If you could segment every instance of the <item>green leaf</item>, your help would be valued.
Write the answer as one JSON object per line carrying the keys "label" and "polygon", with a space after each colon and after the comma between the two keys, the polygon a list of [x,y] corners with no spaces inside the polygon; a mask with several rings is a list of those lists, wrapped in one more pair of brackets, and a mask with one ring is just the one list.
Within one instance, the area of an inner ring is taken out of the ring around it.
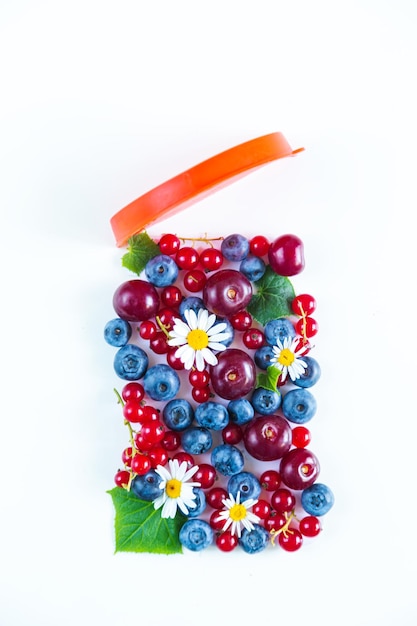
{"label": "green leaf", "polygon": [[254,319],[264,326],[268,321],[282,317],[292,315],[291,303],[295,296],[294,288],[288,278],[275,273],[269,265],[266,270],[262,278],[254,283],[255,291],[247,307],[247,309]]}
{"label": "green leaf", "polygon": [[257,379],[257,388],[260,387],[273,391],[277,391],[277,382],[281,373],[281,370],[273,365],[272,365],[267,368],[266,373],[263,372],[258,374]]}
{"label": "green leaf", "polygon": [[143,501],[135,496],[132,492],[120,487],[115,487],[107,492],[111,495],[115,509],[115,552],[142,552],[164,554],[182,553],[182,548],[179,538],[179,532],[186,519],[180,513],[173,519],[161,518],[161,509],[155,510],[152,502]]}
{"label": "green leaf", "polygon": [[145,231],[129,238],[128,243],[128,251],[122,256],[122,265],[139,276],[149,260],[159,254],[160,250],[158,246],[149,236]]}

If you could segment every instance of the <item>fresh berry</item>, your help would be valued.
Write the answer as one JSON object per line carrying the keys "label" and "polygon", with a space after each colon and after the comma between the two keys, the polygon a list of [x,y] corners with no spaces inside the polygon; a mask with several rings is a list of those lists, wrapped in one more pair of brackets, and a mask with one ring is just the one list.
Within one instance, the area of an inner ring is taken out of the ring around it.
{"label": "fresh berry", "polygon": [[283,483],[292,490],[302,490],[312,485],[317,479],[320,472],[320,466],[317,457],[309,450],[302,448],[294,448],[285,454],[281,460],[279,470]]}
{"label": "fresh berry", "polygon": [[245,528],[242,533],[241,537],[239,539],[239,543],[240,545],[246,553],[251,554],[259,553],[266,548],[269,542],[270,537],[268,531],[262,526],[258,524],[254,524],[253,530],[249,531]]}
{"label": "fresh berry", "polygon": [[316,309],[316,300],[311,295],[307,294],[302,294],[295,297],[291,304],[292,309],[295,314],[301,316],[307,316],[312,314]]}
{"label": "fresh berry", "polygon": [[276,470],[270,469],[263,472],[260,477],[260,482],[263,489],[269,492],[272,491],[276,491],[279,487],[281,483],[281,478],[279,474]]}
{"label": "fresh berry", "polygon": [[321,524],[319,519],[315,516],[309,515],[311,516],[306,516],[300,520],[299,525],[299,529],[302,534],[307,537],[315,537],[320,533],[321,529]]}
{"label": "fresh berry", "polygon": [[160,301],[158,293],[153,285],[146,281],[138,279],[134,279],[125,282],[116,289],[113,298],[113,307],[119,317],[125,320],[137,322],[149,319],[156,314],[159,308]]}
{"label": "fresh berry", "polygon": [[200,262],[204,269],[208,271],[212,271],[220,269],[224,261],[224,258],[220,250],[218,250],[215,248],[207,248],[200,253]]}
{"label": "fresh berry", "polygon": [[229,348],[219,353],[217,359],[218,361],[216,365],[210,367],[211,382],[214,390],[221,398],[232,400],[245,396],[252,390],[256,377],[256,368],[253,360],[248,354],[237,348]]}
{"label": "fresh berry", "polygon": [[147,370],[149,361],[146,352],[141,348],[133,344],[128,344],[118,349],[114,358],[114,370],[119,377],[125,380],[134,381],[142,378]]}
{"label": "fresh berry", "polygon": [[278,541],[280,546],[286,551],[293,552],[301,548],[303,541],[302,535],[299,530],[290,526],[288,530],[280,532],[278,536]]}
{"label": "fresh berry", "polygon": [[229,316],[245,308],[252,296],[252,284],[246,277],[237,270],[229,269],[224,269],[210,275],[207,280],[203,290],[203,300],[206,307],[217,315],[222,316]]}
{"label": "fresh berry", "polygon": [[144,389],[142,384],[135,382],[129,382],[122,388],[121,395],[124,401],[126,402],[130,400],[135,400],[133,401],[139,402],[143,399],[144,395]]}
{"label": "fresh berry", "polygon": [[292,429],[292,442],[295,447],[300,448],[304,448],[308,446],[311,441],[311,433],[306,427],[302,426],[297,426]]}
{"label": "fresh berry", "polygon": [[179,249],[181,244],[180,239],[176,236],[172,234],[168,233],[163,235],[158,242],[159,248],[162,254],[171,255],[175,254]]}
{"label": "fresh berry", "polygon": [[296,235],[288,234],[277,238],[271,244],[268,251],[268,257],[270,265],[275,272],[282,276],[292,276],[300,273],[304,268],[305,264],[303,243]]}
{"label": "fresh berry", "polygon": [[245,447],[249,454],[259,461],[272,461],[282,458],[290,449],[292,442],[291,428],[283,416],[274,415],[256,417],[246,428],[244,434],[244,441]]}
{"label": "fresh berry", "polygon": [[199,519],[190,519],[182,526],[179,535],[180,542],[185,548],[195,552],[198,552],[206,548],[214,542],[214,531],[206,521]]}
{"label": "fresh berry", "polygon": [[182,435],[182,446],[185,452],[189,453],[191,455],[197,455],[206,453],[211,449],[213,442],[211,433],[209,429],[204,427],[190,426]]}
{"label": "fresh berry", "polygon": [[301,495],[301,505],[307,513],[318,517],[326,514],[334,506],[334,496],[332,491],[327,485],[320,483],[316,483],[304,489]]}
{"label": "fresh berry", "polygon": [[129,471],[125,470],[119,470],[115,475],[114,480],[115,484],[119,487],[121,487],[125,488],[129,485],[130,475]]}
{"label": "fresh berry", "polygon": [[262,235],[258,235],[253,237],[250,241],[250,252],[254,255],[260,257],[267,255],[269,248],[270,243],[266,237]]}
{"label": "fresh berry", "polygon": [[104,332],[104,338],[107,343],[112,346],[117,347],[121,347],[127,344],[132,334],[132,330],[131,326],[129,322],[120,318],[116,318],[111,320],[105,325]]}
{"label": "fresh berry", "polygon": [[217,547],[224,552],[229,552],[235,549],[238,544],[238,538],[229,531],[225,531],[220,534],[216,538],[215,542]]}
{"label": "fresh berry", "polygon": [[169,401],[178,393],[180,386],[180,380],[178,374],[167,365],[165,364],[158,364],[148,369],[143,379],[143,384],[146,394],[156,401]]}
{"label": "fresh berry", "polygon": [[193,247],[187,246],[183,246],[177,251],[175,259],[177,264],[181,269],[186,270],[190,270],[197,267],[199,263],[199,256],[197,252]]}
{"label": "fresh berry", "polygon": [[174,284],[178,276],[179,269],[173,258],[167,255],[161,254],[152,258],[146,263],[145,270],[145,274],[149,282],[159,288],[162,288]]}
{"label": "fresh berry", "polygon": [[291,422],[298,424],[305,424],[313,418],[317,409],[317,403],[311,392],[303,388],[289,390],[284,396],[282,402],[282,411],[285,417]]}

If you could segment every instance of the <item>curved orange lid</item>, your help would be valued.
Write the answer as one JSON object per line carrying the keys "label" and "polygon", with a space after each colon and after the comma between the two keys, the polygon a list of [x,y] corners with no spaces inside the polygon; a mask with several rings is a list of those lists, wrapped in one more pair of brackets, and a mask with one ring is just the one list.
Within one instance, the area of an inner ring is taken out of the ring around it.
{"label": "curved orange lid", "polygon": [[130,237],[138,233],[150,224],[158,221],[184,208],[256,169],[272,161],[285,157],[294,155],[304,150],[304,148],[292,150],[282,133],[277,132],[262,136],[238,145],[200,163],[147,192],[117,212],[110,220],[117,246],[124,246]]}

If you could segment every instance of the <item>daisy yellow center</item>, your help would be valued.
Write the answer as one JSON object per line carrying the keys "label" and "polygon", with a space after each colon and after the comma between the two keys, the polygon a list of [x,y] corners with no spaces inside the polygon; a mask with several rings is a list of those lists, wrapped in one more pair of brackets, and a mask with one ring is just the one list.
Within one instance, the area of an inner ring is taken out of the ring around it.
{"label": "daisy yellow center", "polygon": [[169,480],[168,479],[166,486],[166,493],[168,497],[172,498],[176,498],[180,496],[182,483],[177,479],[173,478]]}
{"label": "daisy yellow center", "polygon": [[202,350],[208,346],[209,340],[207,333],[203,330],[199,329],[194,329],[189,332],[186,339],[188,344],[192,349],[197,350]]}
{"label": "daisy yellow center", "polygon": [[230,518],[235,522],[240,521],[246,517],[247,513],[245,506],[241,504],[235,504],[230,508],[229,513]]}
{"label": "daisy yellow center", "polygon": [[286,348],[282,349],[284,350],[281,350],[280,354],[277,360],[281,365],[285,366],[289,366],[294,362],[295,358],[294,354],[290,349]]}

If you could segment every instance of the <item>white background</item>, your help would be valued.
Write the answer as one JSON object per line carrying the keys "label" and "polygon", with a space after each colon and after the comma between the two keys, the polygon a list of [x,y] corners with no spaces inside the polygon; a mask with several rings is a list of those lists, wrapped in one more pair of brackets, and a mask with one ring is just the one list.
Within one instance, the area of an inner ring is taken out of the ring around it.
{"label": "white background", "polygon": [[[416,6],[414,0],[283,1],[111,1],[32,2],[0,0],[1,351],[1,409],[0,626],[112,625],[145,623],[149,626],[280,623],[315,626],[409,626],[416,624],[416,415],[415,227],[412,217],[416,207]],[[113,554],[113,508],[108,494],[126,437],[114,399],[113,350],[102,339],[103,326],[113,315],[111,300],[114,289],[126,278],[108,221],[112,214],[154,186],[222,150],[274,130],[283,132],[293,148],[305,146],[303,155],[273,163],[149,231],[156,236],[169,230],[185,235],[226,234],[240,230],[246,235],[296,233],[304,240],[307,266],[294,282],[297,291],[310,291],[317,297],[320,328],[315,352],[324,373],[315,393],[320,407],[311,429],[324,480],[335,492],[336,504],[324,521],[324,533],[295,554],[269,550],[254,556],[216,552],[170,556]]]}

